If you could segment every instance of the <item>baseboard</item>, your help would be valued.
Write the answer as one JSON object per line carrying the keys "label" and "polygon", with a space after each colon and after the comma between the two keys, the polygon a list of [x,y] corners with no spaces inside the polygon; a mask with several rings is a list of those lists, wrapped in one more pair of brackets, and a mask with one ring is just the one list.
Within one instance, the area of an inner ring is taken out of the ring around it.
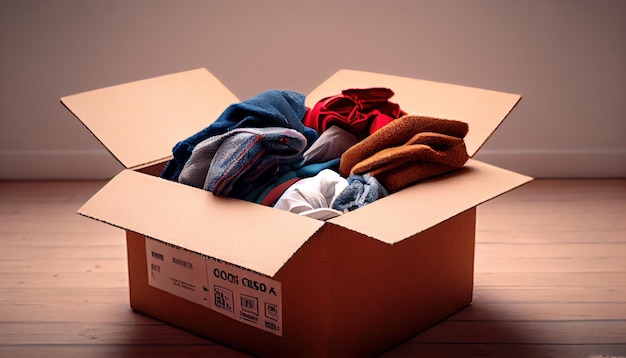
{"label": "baseboard", "polygon": [[[538,178],[626,178],[626,149],[605,149],[531,150],[527,149],[519,150],[495,150],[483,149],[476,155],[475,159]],[[25,150],[23,151],[0,151],[0,180],[82,180],[109,179],[124,168],[105,150]]]}
{"label": "baseboard", "polygon": [[101,150],[24,150],[0,151],[0,180],[87,180],[108,179],[121,171],[123,167],[110,153],[103,149]]}
{"label": "baseboard", "polygon": [[626,149],[565,149],[561,150],[547,149],[497,150],[491,150],[487,149],[479,151],[475,158],[488,163],[538,178],[626,178]]}

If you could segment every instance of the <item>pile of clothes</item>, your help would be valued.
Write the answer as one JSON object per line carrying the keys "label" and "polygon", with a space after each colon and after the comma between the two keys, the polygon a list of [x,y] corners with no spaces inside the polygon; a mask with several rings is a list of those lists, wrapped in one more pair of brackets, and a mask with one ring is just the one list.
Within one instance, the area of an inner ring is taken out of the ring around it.
{"label": "pile of clothes", "polygon": [[209,126],[174,146],[172,159],[166,163],[160,177],[210,191],[215,195],[237,198],[324,220],[359,208],[426,178],[462,167],[469,158],[465,147],[464,138],[468,131],[468,125],[462,121],[408,115],[398,105],[388,100],[395,94],[389,88],[367,88],[362,89],[346,89],[339,94],[322,99],[311,108],[305,106],[305,95],[293,91],[273,90],[263,92],[245,101],[231,105]]}

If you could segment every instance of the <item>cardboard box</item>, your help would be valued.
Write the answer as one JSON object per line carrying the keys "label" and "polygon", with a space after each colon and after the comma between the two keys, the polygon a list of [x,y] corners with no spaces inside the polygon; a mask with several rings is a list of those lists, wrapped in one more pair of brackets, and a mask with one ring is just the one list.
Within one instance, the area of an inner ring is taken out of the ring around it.
{"label": "cardboard box", "polygon": [[[205,69],[197,69],[63,97],[62,102],[126,167],[78,210],[82,215],[125,229],[127,238],[131,306],[134,310],[259,356],[372,356],[395,346],[472,302],[476,206],[531,180],[531,178],[470,159],[465,168],[421,182],[357,210],[324,222],[249,202],[214,196],[206,191],[159,178],[158,173],[169,158],[174,144],[206,127],[231,104],[241,101]],[[307,95],[307,106],[312,107],[318,100],[347,88],[388,87],[397,94],[391,99],[409,113],[466,121],[470,128],[465,142],[472,157],[519,101],[519,95],[387,75],[342,69]]]}

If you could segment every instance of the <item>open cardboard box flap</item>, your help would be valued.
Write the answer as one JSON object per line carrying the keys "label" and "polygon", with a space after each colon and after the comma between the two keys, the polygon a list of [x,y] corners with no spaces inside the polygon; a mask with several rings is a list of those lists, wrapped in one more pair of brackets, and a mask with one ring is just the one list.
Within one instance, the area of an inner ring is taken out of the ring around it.
{"label": "open cardboard box flap", "polygon": [[[466,210],[525,183],[531,178],[471,159],[463,169],[424,181],[355,211],[330,220],[326,223],[264,206],[228,198],[218,198],[205,191],[130,170],[123,171],[85,204],[78,212],[83,215],[245,267],[272,277],[307,239],[324,225],[338,225],[391,244],[428,229]],[[63,103],[105,146],[126,168],[136,168],[168,159],[175,144],[211,124],[229,105],[240,101],[222,83],[205,69],[198,69],[81,93],[61,98]],[[409,114],[461,120],[467,122],[470,128],[466,140],[468,153],[473,156],[519,101],[519,95],[429,81],[358,71],[340,70],[307,95],[306,103],[310,108],[319,100],[350,88],[387,87],[396,93],[391,99]]]}
{"label": "open cardboard box flap", "polygon": [[204,190],[164,180],[160,178],[129,170],[124,170],[117,175],[79,209],[79,214],[154,238],[195,252],[204,254],[257,272],[272,277],[300,247],[309,238],[322,226],[324,222],[269,207],[230,198],[218,197]]}
{"label": "open cardboard box flap", "polygon": [[[104,145],[126,168],[133,168],[171,158],[173,146],[179,141],[191,136],[212,123],[230,105],[240,101],[230,90],[208,71],[202,68],[99,89],[64,97],[60,100]],[[469,124],[469,132],[465,138],[468,155],[473,156],[497,128],[520,99],[519,95],[463,86],[382,74],[350,70],[340,70],[306,96],[306,106],[311,107],[322,98],[340,93],[349,88],[388,87],[396,94],[389,100],[399,104],[402,109],[409,114],[461,120]]]}
{"label": "open cardboard box flap", "polygon": [[239,102],[237,97],[206,69],[197,69],[113,86],[72,95],[61,98],[61,102],[94,134],[121,164],[127,168],[135,168],[164,160],[172,156],[172,149],[175,144],[201,130],[211,123],[231,104]]}

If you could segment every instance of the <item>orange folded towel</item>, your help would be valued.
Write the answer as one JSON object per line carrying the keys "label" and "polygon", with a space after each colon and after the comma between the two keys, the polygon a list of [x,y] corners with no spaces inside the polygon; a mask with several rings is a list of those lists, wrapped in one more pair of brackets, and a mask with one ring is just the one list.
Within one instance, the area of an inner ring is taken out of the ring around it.
{"label": "orange folded towel", "polygon": [[468,125],[460,121],[436,118],[415,116],[405,116],[395,120],[360,142],[350,148],[342,155],[340,165],[340,174],[346,176],[353,174],[361,175],[367,173],[374,177],[390,192],[395,192],[420,180],[462,167],[469,158],[463,139],[468,131]]}

